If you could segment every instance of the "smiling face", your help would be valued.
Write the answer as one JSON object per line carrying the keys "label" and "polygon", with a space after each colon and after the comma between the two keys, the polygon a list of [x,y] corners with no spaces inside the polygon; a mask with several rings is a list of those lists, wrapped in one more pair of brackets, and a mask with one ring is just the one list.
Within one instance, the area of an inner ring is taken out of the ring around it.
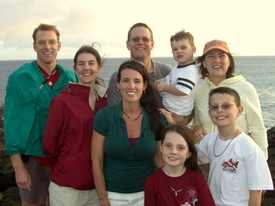
{"label": "smiling face", "polygon": [[74,67],[76,73],[77,73],[79,80],[79,84],[83,85],[90,86],[95,83],[97,75],[101,71],[102,67],[103,66],[98,65],[98,63],[95,56],[93,54],[89,53],[81,53],[77,56],[76,61],[76,63]]}
{"label": "smiling face", "polygon": [[237,117],[241,114],[243,110],[242,106],[236,104],[234,97],[234,96],[228,94],[216,93],[211,96],[209,100],[209,114],[212,120],[216,125],[220,127],[233,126],[236,124]]}
{"label": "smiling face", "polygon": [[183,40],[175,41],[175,40],[171,42],[171,47],[173,56],[175,60],[176,61],[177,61],[180,66],[186,65],[192,63],[193,61],[193,55],[196,51],[196,50],[195,46],[191,46],[188,39],[181,39]]}
{"label": "smiling face", "polygon": [[142,26],[140,26],[132,29],[130,37],[126,42],[127,49],[130,50],[130,54],[132,59],[138,60],[142,61],[143,59],[150,58],[151,54],[151,50],[152,50],[154,46],[154,42],[151,36],[150,30],[149,29]]}
{"label": "smiling face", "polygon": [[203,65],[207,70],[209,74],[209,79],[213,78],[226,79],[226,72],[227,72],[230,65],[230,61],[228,55],[223,51],[219,49],[214,49],[212,50],[211,50],[205,54],[205,58],[202,63],[203,63]]}
{"label": "smiling face", "polygon": [[160,147],[160,150],[162,154],[163,161],[165,162],[165,166],[176,168],[174,167],[182,167],[187,158],[191,156],[188,145],[185,139],[178,133],[173,131],[168,131],[170,132],[167,132],[163,141]]}
{"label": "smiling face", "polygon": [[121,74],[120,79],[117,83],[118,90],[119,88],[123,100],[129,102],[133,102],[140,101],[140,99],[144,90],[146,90],[147,86],[147,82],[144,83],[142,76],[140,73],[130,68],[126,68],[122,70],[121,69]]}
{"label": "smiling face", "polygon": [[36,34],[36,39],[33,45],[34,50],[37,52],[37,62],[40,66],[44,67],[46,65],[51,64],[55,64],[56,62],[57,52],[60,50],[61,44],[58,40],[57,36],[55,32],[50,30],[45,31],[39,30]]}

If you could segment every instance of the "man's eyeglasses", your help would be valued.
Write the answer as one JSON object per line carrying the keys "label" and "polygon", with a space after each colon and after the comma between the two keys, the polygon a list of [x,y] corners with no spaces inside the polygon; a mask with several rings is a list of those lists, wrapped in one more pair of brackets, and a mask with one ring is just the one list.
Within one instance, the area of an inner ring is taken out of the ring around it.
{"label": "man's eyeglasses", "polygon": [[152,38],[146,37],[133,37],[129,39],[134,42],[139,42],[141,40],[146,43],[147,43],[152,40],[150,39]]}
{"label": "man's eyeglasses", "polygon": [[223,110],[227,110],[231,108],[234,104],[224,104],[220,105],[221,106],[217,105],[209,106],[209,110],[216,111],[219,109],[220,106]]}
{"label": "man's eyeglasses", "polygon": [[44,40],[41,40],[37,41],[37,44],[41,46],[45,46],[47,44],[51,46],[52,46],[56,45],[57,41],[55,40],[47,40],[49,41]]}

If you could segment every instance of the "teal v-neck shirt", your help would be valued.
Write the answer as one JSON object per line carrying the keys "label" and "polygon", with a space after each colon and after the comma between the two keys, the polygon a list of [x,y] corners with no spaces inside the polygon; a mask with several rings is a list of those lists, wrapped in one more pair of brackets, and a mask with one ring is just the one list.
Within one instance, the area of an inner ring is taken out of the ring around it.
{"label": "teal v-neck shirt", "polygon": [[[143,115],[141,133],[139,138],[133,147],[130,146],[128,139],[126,125],[122,115],[122,107],[121,103],[99,110],[95,118],[93,126],[94,130],[105,137],[104,148],[104,164],[103,168],[106,186],[107,191],[122,193],[130,193],[143,191],[145,181],[149,174],[155,171],[153,158],[156,151],[157,143],[154,138],[154,134],[150,127],[149,117],[147,112],[143,109]],[[168,124],[162,115],[161,119],[165,127]]]}

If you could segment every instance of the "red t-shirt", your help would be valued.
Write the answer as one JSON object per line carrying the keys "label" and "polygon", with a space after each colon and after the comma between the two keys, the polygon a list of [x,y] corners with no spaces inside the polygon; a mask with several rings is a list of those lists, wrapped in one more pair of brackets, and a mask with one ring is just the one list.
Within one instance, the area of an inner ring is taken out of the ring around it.
{"label": "red t-shirt", "polygon": [[[148,177],[145,183],[145,206],[182,206],[186,205],[197,206],[215,206],[213,198],[206,182],[203,175],[196,171],[190,169],[186,169],[186,171],[182,176],[176,177],[170,177],[165,174],[161,168],[160,168]],[[177,195],[175,193],[171,188],[171,186],[174,190],[178,190]]]}

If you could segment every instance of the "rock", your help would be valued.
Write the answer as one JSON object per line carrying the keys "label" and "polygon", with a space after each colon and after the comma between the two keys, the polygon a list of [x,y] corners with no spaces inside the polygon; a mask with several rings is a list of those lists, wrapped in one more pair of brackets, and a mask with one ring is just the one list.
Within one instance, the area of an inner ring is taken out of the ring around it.
{"label": "rock", "polygon": [[0,105],[0,192],[2,192],[2,199],[0,199],[0,205],[3,206],[19,206],[21,205],[21,201],[19,195],[18,189],[16,186],[15,179],[15,175],[10,159],[7,155],[4,149],[4,107]]}
{"label": "rock", "polygon": [[0,127],[3,128],[4,126],[4,106],[0,106]]}
{"label": "rock", "polygon": [[275,127],[274,125],[271,129],[267,130],[268,141],[269,143],[269,149],[271,145],[272,146],[274,147],[275,145]]}
{"label": "rock", "polygon": [[15,178],[15,174],[9,157],[6,156],[6,157],[0,159],[0,189],[2,189],[4,190],[10,187],[16,186]]}
{"label": "rock", "polygon": [[[267,130],[268,142],[269,146],[268,149],[268,161],[267,161],[269,166],[273,182],[274,189],[275,187],[275,127],[274,125],[271,129]],[[266,198],[274,198],[273,202],[275,206],[275,190],[272,191],[267,191],[265,195]]]}
{"label": "rock", "polygon": [[21,206],[21,200],[19,196],[19,192],[17,187],[10,187],[12,188],[8,188],[5,192],[3,196],[3,199],[1,201],[1,206]]}
{"label": "rock", "polygon": [[3,191],[11,187],[16,187],[14,170],[13,169],[10,159],[6,154],[6,153],[4,149],[4,127],[3,129],[4,123],[4,107],[2,106],[0,106],[0,191]]}

